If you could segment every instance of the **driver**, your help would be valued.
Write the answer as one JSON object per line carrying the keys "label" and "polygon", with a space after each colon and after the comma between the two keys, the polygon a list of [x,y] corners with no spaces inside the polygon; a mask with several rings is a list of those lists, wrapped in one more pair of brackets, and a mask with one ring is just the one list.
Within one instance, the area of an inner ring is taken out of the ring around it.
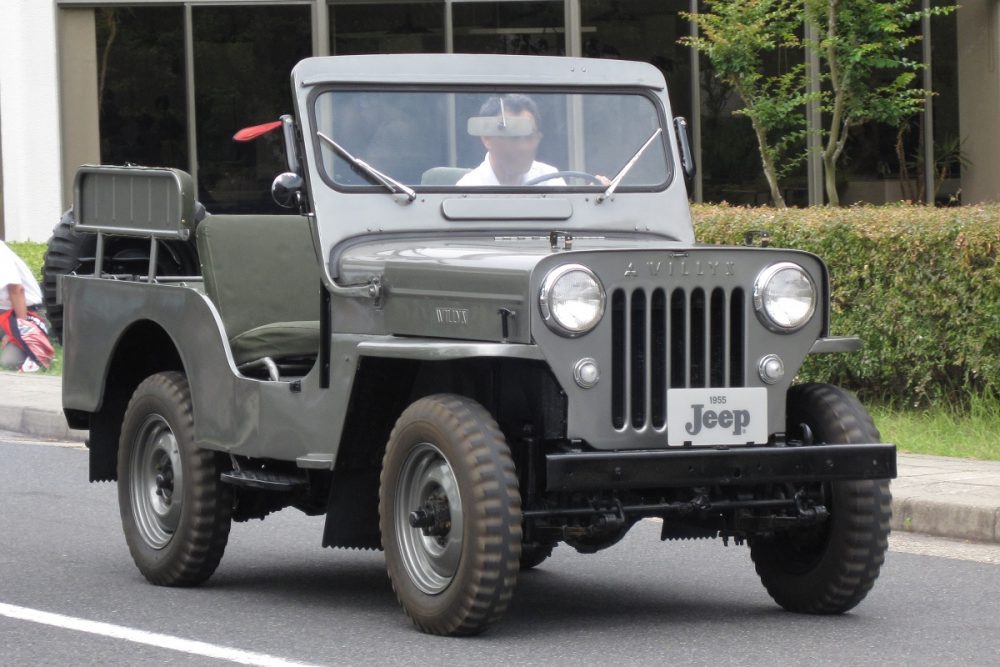
{"label": "driver", "polygon": [[[487,152],[484,162],[458,180],[457,186],[519,186],[538,177],[558,171],[554,166],[534,160],[542,135],[539,129],[539,112],[535,101],[523,94],[507,94],[488,98],[481,108],[478,116],[498,118],[505,126],[509,118],[526,119],[530,125],[531,133],[514,136],[480,136],[481,140]],[[566,182],[561,178],[552,178],[539,185],[565,186]]]}

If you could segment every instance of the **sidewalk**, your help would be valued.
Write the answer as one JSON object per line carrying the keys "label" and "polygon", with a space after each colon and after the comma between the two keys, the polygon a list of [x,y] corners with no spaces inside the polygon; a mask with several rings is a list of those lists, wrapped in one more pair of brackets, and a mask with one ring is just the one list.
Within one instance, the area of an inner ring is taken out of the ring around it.
{"label": "sidewalk", "polygon": [[[898,478],[892,482],[893,508],[892,529],[898,531],[916,532],[946,537],[1000,543],[1000,462],[988,462],[901,453],[898,458]],[[69,430],[61,410],[61,378],[56,376],[25,375],[13,373],[0,373],[0,430],[15,431],[38,438],[84,441],[87,431]]]}

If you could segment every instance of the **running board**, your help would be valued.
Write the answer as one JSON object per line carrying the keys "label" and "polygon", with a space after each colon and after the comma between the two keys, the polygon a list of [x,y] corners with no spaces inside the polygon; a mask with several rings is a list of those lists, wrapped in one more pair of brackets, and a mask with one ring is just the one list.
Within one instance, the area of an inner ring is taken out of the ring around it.
{"label": "running board", "polygon": [[307,486],[308,482],[307,477],[285,473],[260,470],[234,470],[220,474],[222,482],[235,486],[248,487],[270,491],[283,492],[291,492]]}

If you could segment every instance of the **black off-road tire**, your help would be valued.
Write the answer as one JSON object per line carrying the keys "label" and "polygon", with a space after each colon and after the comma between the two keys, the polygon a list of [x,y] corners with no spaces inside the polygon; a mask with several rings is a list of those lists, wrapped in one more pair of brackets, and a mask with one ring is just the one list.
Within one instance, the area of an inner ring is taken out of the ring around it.
{"label": "black off-road tire", "polygon": [[[79,232],[74,229],[74,213],[72,208],[64,213],[53,230],[43,259],[42,280],[42,294],[47,318],[50,324],[50,336],[62,343],[63,333],[63,308],[56,299],[58,277],[76,272],[82,275],[93,275],[96,250],[96,234]],[[159,240],[158,263],[158,276],[200,275],[200,263],[194,238],[187,241],[171,240]],[[116,255],[137,255],[145,258],[148,264],[149,241],[145,239],[122,237],[110,237],[105,240],[104,270],[114,272],[118,267],[114,266]],[[205,217],[204,207],[196,202],[194,217],[196,224]]]}
{"label": "black off-road tire", "polygon": [[534,543],[532,544],[522,544],[522,549],[520,559],[520,570],[524,571],[532,569],[538,566],[550,557],[556,545],[553,543]]}
{"label": "black off-road tire", "polygon": [[[77,232],[72,228],[73,210],[69,209],[63,215],[54,229],[43,258],[43,280],[41,285],[46,316],[50,324],[50,334],[57,341],[62,342],[63,306],[56,301],[57,280],[59,276],[68,274],[81,269],[80,257],[93,257],[96,246],[96,235]],[[92,265],[88,268],[93,271]]]}
{"label": "black off-road tire", "polygon": [[[219,481],[226,462],[219,453],[199,448],[195,444],[191,397],[187,378],[180,372],[164,372],[149,377],[136,388],[125,413],[118,453],[118,490],[120,513],[129,550],[140,572],[153,584],[165,586],[191,586],[201,584],[214,573],[223,555],[230,531],[233,500],[231,487]],[[156,479],[159,474],[169,482],[161,488]]]}
{"label": "black off-road tire", "polygon": [[[771,597],[787,611],[814,614],[838,614],[850,610],[863,600],[874,584],[884,560],[890,528],[891,498],[887,479],[829,483],[823,488],[827,507],[831,514],[826,523],[805,529],[776,533],[771,539],[751,538],[751,555],[760,578]],[[880,435],[867,411],[852,395],[834,385],[808,384],[791,388],[788,397],[788,432],[799,432],[802,424],[807,424],[813,432],[815,444],[859,444],[880,442]]]}
{"label": "black off-road tire", "polygon": [[[381,472],[379,502],[381,536],[389,578],[403,610],[421,631],[439,635],[470,635],[480,633],[503,616],[512,596],[520,564],[522,529],[521,501],[514,464],[504,436],[488,411],[475,401],[458,395],[440,394],[423,398],[410,405],[398,419],[388,442]],[[408,514],[429,494],[443,503],[447,498],[448,534],[434,537],[408,525]],[[438,548],[452,556],[450,566],[443,557],[439,563],[428,555]],[[433,569],[432,563],[441,566],[443,574]],[[435,491],[435,479],[443,481]]]}

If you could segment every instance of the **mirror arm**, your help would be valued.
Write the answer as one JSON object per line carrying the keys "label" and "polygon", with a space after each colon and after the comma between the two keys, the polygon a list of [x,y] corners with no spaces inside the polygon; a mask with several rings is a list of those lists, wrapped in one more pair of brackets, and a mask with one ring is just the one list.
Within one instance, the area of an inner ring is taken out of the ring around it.
{"label": "mirror arm", "polygon": [[679,116],[674,118],[675,131],[681,155],[681,164],[684,177],[689,185],[696,174],[696,164],[691,146],[688,126],[685,118]]}

